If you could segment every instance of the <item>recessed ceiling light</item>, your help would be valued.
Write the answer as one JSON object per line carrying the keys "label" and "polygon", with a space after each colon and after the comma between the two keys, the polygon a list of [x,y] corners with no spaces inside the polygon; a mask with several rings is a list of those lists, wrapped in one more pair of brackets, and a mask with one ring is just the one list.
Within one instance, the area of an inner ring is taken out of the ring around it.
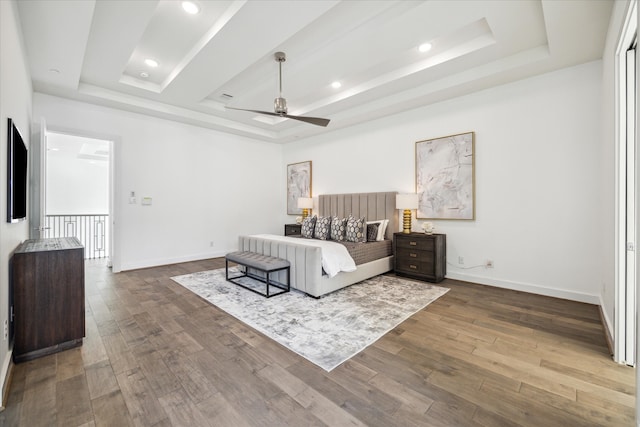
{"label": "recessed ceiling light", "polygon": [[150,59],[145,59],[144,63],[150,67],[155,68],[159,66],[158,62],[154,60],[149,58]]}
{"label": "recessed ceiling light", "polygon": [[200,7],[195,3],[191,1],[182,1],[182,7],[184,11],[190,14],[198,14],[200,10]]}
{"label": "recessed ceiling light", "polygon": [[431,43],[422,43],[418,48],[419,51],[424,53],[425,52],[430,51],[432,47]]}
{"label": "recessed ceiling light", "polygon": [[341,87],[342,86],[340,82],[339,81],[335,81],[330,85],[335,89],[337,89]]}
{"label": "recessed ceiling light", "polygon": [[145,72],[141,72],[140,75],[140,77],[144,78],[148,78],[149,77],[149,73]]}

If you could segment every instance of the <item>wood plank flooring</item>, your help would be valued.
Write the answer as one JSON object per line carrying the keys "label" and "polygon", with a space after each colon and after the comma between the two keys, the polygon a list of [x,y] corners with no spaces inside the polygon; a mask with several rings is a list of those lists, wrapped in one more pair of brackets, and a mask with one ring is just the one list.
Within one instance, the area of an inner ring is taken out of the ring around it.
{"label": "wood plank flooring", "polygon": [[224,267],[223,258],[114,274],[98,261],[86,263],[86,337],[82,347],[16,365],[7,407],[0,415],[1,426],[465,426],[634,426],[635,370],[615,364],[609,356],[597,306],[449,280],[443,282],[451,291],[406,321],[352,359],[328,373],[257,332],[173,282],[171,276]]}

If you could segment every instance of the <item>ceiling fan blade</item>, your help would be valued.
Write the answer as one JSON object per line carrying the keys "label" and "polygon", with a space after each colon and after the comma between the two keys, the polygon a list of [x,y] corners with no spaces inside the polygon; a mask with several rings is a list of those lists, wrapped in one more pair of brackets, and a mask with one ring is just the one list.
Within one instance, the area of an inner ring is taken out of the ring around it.
{"label": "ceiling fan blade", "polygon": [[233,107],[226,106],[225,108],[242,111],[254,112],[255,113],[287,118],[304,122],[312,124],[319,126],[325,127],[329,124],[330,120],[328,119],[312,117],[290,115],[258,110],[237,108]]}
{"label": "ceiling fan blade", "polygon": [[296,116],[284,114],[281,116],[284,117],[304,122],[312,124],[319,126],[325,127],[329,124],[330,120],[328,119],[314,117],[300,116]]}
{"label": "ceiling fan blade", "polygon": [[259,110],[247,109],[225,106],[225,108],[230,109],[242,111],[246,111],[251,112],[268,115],[275,116],[280,116],[282,115],[272,112],[265,111]]}

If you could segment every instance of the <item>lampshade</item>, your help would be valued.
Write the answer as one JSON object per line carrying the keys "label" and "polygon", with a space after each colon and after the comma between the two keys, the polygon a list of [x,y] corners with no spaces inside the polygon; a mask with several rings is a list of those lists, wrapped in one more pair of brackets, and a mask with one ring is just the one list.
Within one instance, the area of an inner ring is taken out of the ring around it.
{"label": "lampshade", "polygon": [[419,204],[418,194],[413,193],[411,194],[400,194],[396,195],[396,209],[407,209],[411,210],[418,209],[418,202]]}
{"label": "lampshade", "polygon": [[313,198],[309,197],[301,197],[297,199],[297,207],[303,209],[312,209],[313,207]]}

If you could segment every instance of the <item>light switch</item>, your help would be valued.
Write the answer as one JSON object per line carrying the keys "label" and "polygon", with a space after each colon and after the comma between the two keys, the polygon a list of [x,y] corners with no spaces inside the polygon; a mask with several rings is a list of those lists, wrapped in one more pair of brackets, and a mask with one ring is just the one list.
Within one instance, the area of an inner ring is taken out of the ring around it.
{"label": "light switch", "polygon": [[141,204],[144,205],[152,205],[152,198],[150,197],[143,197],[141,201]]}

